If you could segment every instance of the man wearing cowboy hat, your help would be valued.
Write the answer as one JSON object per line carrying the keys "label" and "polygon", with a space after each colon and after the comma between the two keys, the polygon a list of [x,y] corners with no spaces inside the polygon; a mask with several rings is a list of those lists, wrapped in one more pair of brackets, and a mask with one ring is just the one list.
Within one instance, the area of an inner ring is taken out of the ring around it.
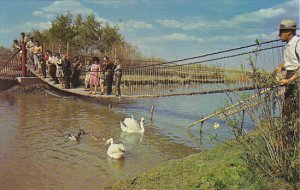
{"label": "man wearing cowboy hat", "polygon": [[278,73],[286,69],[286,75],[284,79],[280,79],[279,82],[280,85],[285,86],[284,102],[283,106],[282,115],[284,123],[286,135],[287,135],[291,132],[300,132],[298,131],[292,131],[287,128],[290,126],[294,126],[298,129],[299,122],[296,121],[299,119],[299,81],[298,76],[299,78],[300,56],[300,38],[296,36],[296,32],[297,28],[296,25],[296,21],[292,20],[282,20],[279,31],[279,35],[282,41],[287,43],[285,46],[284,50],[283,63],[276,68],[274,72]]}

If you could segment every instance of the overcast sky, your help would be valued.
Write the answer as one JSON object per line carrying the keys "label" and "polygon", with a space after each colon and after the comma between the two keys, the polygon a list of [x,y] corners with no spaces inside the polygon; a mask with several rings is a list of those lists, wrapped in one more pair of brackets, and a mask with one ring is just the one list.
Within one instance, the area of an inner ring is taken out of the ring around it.
{"label": "overcast sky", "polygon": [[100,1],[87,0],[83,1],[30,1],[12,0],[6,1],[0,0],[0,46],[11,47],[11,43],[14,39],[18,39],[21,31],[28,32],[34,29],[47,29],[51,25],[50,21],[60,14],[66,14],[69,10],[75,15],[78,13],[85,15],[92,13],[100,20],[120,27],[120,31],[127,41],[137,46],[144,55],[149,56],[151,55],[169,60],[177,59],[195,56],[207,53],[250,44],[253,44],[256,38],[261,38],[262,40],[277,39],[278,30],[277,29],[282,19],[295,19],[299,24],[299,0],[196,0],[192,1],[184,0],[158,0],[154,1],[140,0],[122,0]]}

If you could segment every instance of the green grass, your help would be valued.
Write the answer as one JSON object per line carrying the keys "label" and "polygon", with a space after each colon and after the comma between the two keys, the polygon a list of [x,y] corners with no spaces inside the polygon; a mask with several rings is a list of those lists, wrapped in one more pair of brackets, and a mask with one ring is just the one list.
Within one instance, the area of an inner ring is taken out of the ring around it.
{"label": "green grass", "polygon": [[228,142],[231,146],[224,144],[217,147],[211,150],[192,155],[182,159],[168,161],[160,166],[153,168],[146,172],[134,178],[119,182],[106,189],[138,190],[147,189],[169,190],[174,189],[186,190],[199,189],[208,190],[213,189],[236,190],[245,189],[249,190],[282,189],[290,189],[289,186],[278,180],[271,180],[256,173],[253,173],[247,166],[244,160],[241,158],[244,154],[244,149],[235,141]]}

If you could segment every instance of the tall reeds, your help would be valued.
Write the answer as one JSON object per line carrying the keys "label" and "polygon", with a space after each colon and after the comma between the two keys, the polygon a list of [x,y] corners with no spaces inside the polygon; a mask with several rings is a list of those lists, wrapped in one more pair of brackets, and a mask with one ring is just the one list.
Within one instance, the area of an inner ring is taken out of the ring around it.
{"label": "tall reeds", "polygon": [[[300,181],[299,174],[300,169],[299,152],[299,116],[295,114],[298,111],[294,109],[289,122],[283,117],[282,112],[284,101],[282,90],[285,88],[278,85],[275,74],[268,74],[265,72],[261,72],[256,66],[255,60],[249,55],[249,62],[252,68],[252,71],[249,76],[253,82],[255,88],[254,93],[259,95],[257,97],[248,101],[247,104],[255,106],[250,109],[238,112],[234,115],[230,116],[225,116],[226,121],[234,135],[237,141],[243,145],[246,151],[246,154],[244,158],[252,169],[259,170],[264,174],[273,178],[280,178],[292,184],[296,190],[296,184]],[[233,96],[229,97],[228,103],[230,104],[234,103],[238,99],[242,100],[250,96],[250,93],[239,94],[237,93]],[[246,117],[251,119],[255,129],[253,133],[249,133],[249,126],[246,126],[244,121]]]}

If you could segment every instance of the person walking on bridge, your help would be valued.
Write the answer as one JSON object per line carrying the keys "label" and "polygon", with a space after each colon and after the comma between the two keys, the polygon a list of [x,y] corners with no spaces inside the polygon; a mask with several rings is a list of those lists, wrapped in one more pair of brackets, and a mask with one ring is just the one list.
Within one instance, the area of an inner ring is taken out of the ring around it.
{"label": "person walking on bridge", "polygon": [[122,74],[122,67],[119,57],[117,57],[114,64],[115,66],[114,65],[115,71],[114,69],[115,75],[115,85],[117,92],[116,96],[121,96],[121,87],[120,89]]}
{"label": "person walking on bridge", "polygon": [[27,37],[26,37],[24,32],[21,32],[20,36],[21,34],[19,42],[20,44],[23,43],[26,45],[27,42],[29,41]]}
{"label": "person walking on bridge", "polygon": [[51,70],[52,60],[53,56],[52,58],[52,52],[50,50],[46,50],[45,61],[46,61],[47,73],[48,76],[51,76],[50,72]]}
{"label": "person walking on bridge", "polygon": [[15,51],[17,51],[21,49],[20,45],[18,41],[19,40],[14,40],[13,42],[12,49]]}
{"label": "person walking on bridge", "polygon": [[114,74],[114,65],[109,59],[106,55],[103,59],[103,60],[105,64],[105,69],[104,67],[105,72],[105,76],[106,90],[107,95],[111,95],[112,91],[112,87]]}
{"label": "person walking on bridge", "polygon": [[67,54],[63,54],[62,59],[63,74],[64,78],[64,88],[66,89],[70,89],[70,80],[72,72],[71,69],[71,64],[69,60],[68,59]]}
{"label": "person walking on bridge", "polygon": [[38,71],[38,72],[41,76],[42,72],[40,62],[41,60],[43,49],[39,41],[37,41],[36,40],[35,45],[32,50],[33,50],[34,62],[34,66]]}
{"label": "person walking on bridge", "polygon": [[[97,57],[93,57],[92,60],[93,64],[91,65],[90,76],[90,90],[89,94],[93,94],[96,95],[98,83],[99,77],[100,67],[99,62],[99,58]],[[94,91],[93,93],[93,89],[94,87]]]}
{"label": "person walking on bridge", "polygon": [[285,78],[279,80],[279,85],[285,86],[285,90],[283,107],[282,111],[283,125],[284,129],[283,130],[284,136],[286,139],[282,141],[285,145],[289,142],[284,142],[293,138],[299,138],[299,79],[300,57],[299,59],[300,53],[300,38],[296,36],[296,21],[292,20],[282,20],[280,25],[279,34],[280,38],[283,42],[287,42],[284,49],[283,62],[282,64],[275,68],[275,73],[278,73],[284,70],[287,72]]}
{"label": "person walking on bridge", "polygon": [[85,79],[85,90],[88,90],[90,86],[89,83],[90,83],[89,80],[90,82],[90,77],[91,63],[92,65],[91,60],[87,60],[86,62],[85,69],[86,74]]}
{"label": "person walking on bridge", "polygon": [[71,75],[71,84],[72,88],[76,88],[80,86],[81,84],[80,79],[81,71],[83,64],[80,58],[81,57],[75,56],[74,58],[74,62],[72,63],[73,69],[73,71]]}
{"label": "person walking on bridge", "polygon": [[[35,66],[34,63],[33,51],[34,51],[35,44],[33,40],[33,37],[31,36],[30,35],[30,39],[26,44],[27,55],[28,63],[34,64],[32,65]],[[36,69],[36,67],[33,68]]]}
{"label": "person walking on bridge", "polygon": [[[19,51],[19,52],[18,56],[21,61],[22,61],[22,54],[21,45],[18,41],[18,40],[15,39],[13,42],[13,43],[12,47],[13,51],[17,52],[15,51]],[[20,65],[21,67],[21,64]]]}

